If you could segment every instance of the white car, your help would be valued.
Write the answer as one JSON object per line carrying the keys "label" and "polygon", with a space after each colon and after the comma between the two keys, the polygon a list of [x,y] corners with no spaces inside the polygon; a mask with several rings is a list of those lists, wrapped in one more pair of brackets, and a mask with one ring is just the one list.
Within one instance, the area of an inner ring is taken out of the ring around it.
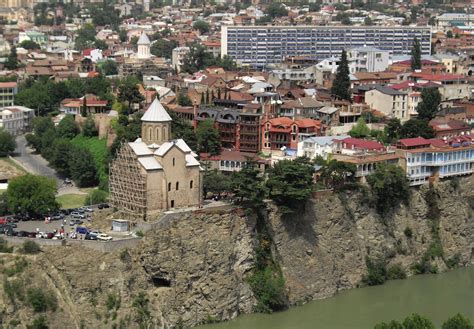
{"label": "white car", "polygon": [[113,238],[110,236],[106,234],[102,233],[98,234],[97,235],[97,239],[101,241],[111,241]]}

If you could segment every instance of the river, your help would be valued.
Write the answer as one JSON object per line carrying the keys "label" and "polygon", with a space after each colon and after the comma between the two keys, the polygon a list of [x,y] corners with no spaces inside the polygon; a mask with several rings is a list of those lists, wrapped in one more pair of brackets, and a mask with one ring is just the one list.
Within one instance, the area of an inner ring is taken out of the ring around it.
{"label": "river", "polygon": [[287,311],[270,314],[254,314],[241,316],[234,320],[218,324],[202,326],[198,329],[310,329],[371,329],[377,323],[394,319],[401,320],[407,315],[415,312],[428,317],[434,322],[437,328],[449,317],[459,312],[474,321],[474,266],[436,275],[425,275],[415,276],[404,280],[390,281],[383,285],[343,291],[331,298],[311,302],[302,306],[292,308]]}

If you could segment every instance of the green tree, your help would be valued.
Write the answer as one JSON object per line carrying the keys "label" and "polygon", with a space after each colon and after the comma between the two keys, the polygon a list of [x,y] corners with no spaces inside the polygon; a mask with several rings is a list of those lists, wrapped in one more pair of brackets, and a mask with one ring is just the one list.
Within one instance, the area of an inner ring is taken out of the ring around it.
{"label": "green tree", "polygon": [[71,153],[72,146],[69,140],[65,139],[56,139],[53,144],[52,149],[52,153],[49,161],[52,167],[54,167],[59,174],[69,178],[70,174],[69,161],[70,161]]}
{"label": "green tree", "polygon": [[95,39],[94,43],[94,47],[98,49],[105,50],[109,49],[108,48],[108,47],[107,43],[103,40]]}
{"label": "green tree", "polygon": [[434,138],[435,134],[433,128],[429,125],[427,121],[418,119],[410,119],[404,123],[400,131],[400,138],[410,138],[421,137],[429,139],[430,138]]}
{"label": "green tree", "polygon": [[266,195],[266,189],[263,176],[258,169],[256,163],[248,161],[239,172],[233,172],[231,178],[231,188],[236,198],[241,202],[245,200],[249,202],[249,204],[255,208],[261,207],[263,205],[263,201]]}
{"label": "green tree", "polygon": [[197,150],[196,134],[195,133],[192,125],[188,121],[181,118],[173,111],[168,111],[168,112],[172,119],[172,135],[173,139],[183,139],[188,145],[192,150]]}
{"label": "green tree", "polygon": [[453,38],[454,36],[452,31],[450,30],[446,32],[446,37],[449,38]]}
{"label": "green tree", "polygon": [[216,65],[222,67],[224,70],[229,71],[235,70],[237,68],[237,64],[230,56],[226,55],[225,54],[222,58],[218,58],[216,62]]}
{"label": "green tree", "polygon": [[41,49],[40,45],[33,41],[29,40],[23,40],[18,46],[25,49],[30,50],[34,50]]}
{"label": "green tree", "polygon": [[205,34],[205,33],[209,32],[210,26],[206,21],[200,20],[196,20],[198,21],[194,22],[193,27],[195,30],[199,30],[201,34]]}
{"label": "green tree", "polygon": [[201,122],[200,122],[196,130],[197,151],[200,153],[208,153],[212,155],[216,155],[220,154],[221,148],[221,144],[219,132],[214,126],[213,122],[210,120],[206,120]]}
{"label": "green tree", "polygon": [[435,329],[434,325],[430,320],[425,317],[423,317],[418,314],[415,313],[405,318],[404,322],[403,320],[403,325],[405,329]]}
{"label": "green tree", "polygon": [[4,63],[4,65],[5,69],[10,70],[15,70],[19,67],[19,63],[17,53],[16,47],[12,47],[12,48],[9,55],[8,55],[7,59]]}
{"label": "green tree", "polygon": [[87,196],[85,200],[85,204],[83,205],[94,205],[103,203],[107,202],[108,197],[108,193],[102,190],[98,189],[93,189],[95,190],[90,191]]}
{"label": "green tree", "polygon": [[54,180],[45,177],[28,174],[14,178],[10,181],[7,190],[7,200],[9,209],[14,213],[24,213],[35,216],[36,215],[45,214],[57,210],[59,206],[55,198],[57,190],[56,184]]}
{"label": "green tree", "polygon": [[178,95],[177,102],[180,106],[193,106],[193,104],[191,100],[187,94],[188,93],[182,92],[181,91]]}
{"label": "green tree", "polygon": [[144,99],[143,95],[139,92],[138,86],[135,80],[136,79],[125,78],[119,86],[119,93],[118,100],[121,102],[127,102],[129,111],[131,111],[131,104],[134,103],[140,103],[145,100]]}
{"label": "green tree", "polygon": [[101,66],[101,71],[105,76],[112,75],[117,75],[118,73],[117,63],[115,61],[111,60],[106,60]]}
{"label": "green tree", "polygon": [[169,59],[172,57],[172,50],[178,46],[178,43],[174,40],[159,39],[154,42],[151,46],[150,52],[155,56],[159,57],[163,57]]}
{"label": "green tree", "polygon": [[349,92],[350,85],[349,70],[347,56],[346,51],[342,49],[341,57],[339,65],[337,69],[336,75],[330,92],[338,98],[345,100],[351,100],[350,91]]}
{"label": "green tree", "polygon": [[397,141],[400,137],[402,126],[400,120],[397,118],[391,118],[387,123],[385,127],[385,130],[388,141],[393,143],[393,142]]}
{"label": "green tree", "polygon": [[334,189],[338,189],[344,186],[346,183],[353,182],[355,177],[356,165],[336,160],[332,160],[322,167],[320,171],[321,175],[320,176],[324,183],[327,188]]}
{"label": "green tree", "polygon": [[458,313],[452,317],[448,318],[448,320],[443,323],[442,328],[443,329],[474,329],[474,327],[470,320],[462,315]]}
{"label": "green tree", "polygon": [[95,123],[93,117],[89,115],[86,120],[83,126],[82,131],[82,135],[88,137],[93,137],[98,135],[98,131],[95,125]]}
{"label": "green tree", "polygon": [[314,168],[307,158],[301,157],[303,158],[298,158],[293,161],[289,160],[283,160],[275,163],[273,167],[268,170],[268,179],[266,183],[269,191],[269,196],[280,205],[288,209],[296,209],[304,207],[306,201],[310,198],[312,193]]}
{"label": "green tree", "polygon": [[410,193],[409,186],[406,176],[402,168],[394,164],[379,164],[373,174],[366,177],[371,190],[376,209],[380,214],[384,215],[394,208],[401,202],[408,202]]}
{"label": "green tree", "polygon": [[356,123],[349,132],[349,136],[356,138],[364,138],[370,136],[370,129],[365,122],[364,118],[360,117]]}
{"label": "green tree", "polygon": [[97,176],[97,172],[96,167],[94,163],[94,159],[90,151],[81,147],[77,147],[71,152],[71,156],[69,162],[71,177],[79,187],[87,187],[96,186],[98,182]]}
{"label": "green tree", "polygon": [[383,323],[385,322],[376,325],[374,328],[375,329],[404,329],[403,325],[401,323],[394,320],[393,320],[388,323]]}
{"label": "green tree", "polygon": [[27,134],[26,139],[29,145],[31,146],[39,152],[41,152],[42,146],[42,142],[41,144],[42,137],[47,131],[54,130],[55,128],[51,118],[47,117],[34,117],[32,124],[33,129],[33,133]]}
{"label": "green tree", "polygon": [[75,49],[78,50],[84,50],[84,49],[92,47],[94,45],[96,32],[94,25],[90,24],[85,24],[82,28],[76,31],[76,37],[74,42],[75,44]]}
{"label": "green tree", "polygon": [[231,191],[231,181],[229,176],[225,175],[220,172],[216,170],[212,170],[205,173],[203,180],[204,195],[211,193],[220,196],[222,193]]}
{"label": "green tree", "polygon": [[57,307],[57,301],[56,297],[50,291],[46,292],[39,288],[29,288],[27,291],[26,299],[35,312],[39,313],[40,312],[45,312],[49,310],[55,311]]}
{"label": "green tree", "polygon": [[434,118],[438,110],[438,108],[441,102],[441,94],[437,88],[424,88],[421,92],[421,101],[418,105],[416,109],[418,113],[418,118],[424,120],[428,121]]}
{"label": "green tree", "polygon": [[216,64],[216,58],[210,53],[206,49],[203,45],[197,44],[193,44],[195,45],[190,46],[190,51],[186,55],[183,60],[182,71],[192,74],[207,67],[211,66]]}
{"label": "green tree", "polygon": [[283,4],[276,2],[272,2],[267,8],[265,11],[266,15],[267,15],[273,18],[278,17],[283,17],[288,15],[288,11],[286,9]]}
{"label": "green tree", "polygon": [[16,143],[14,137],[8,132],[2,128],[0,128],[0,157],[5,157],[13,153],[16,147]]}
{"label": "green tree", "polygon": [[411,53],[411,67],[412,71],[419,70],[420,70],[422,66],[421,63],[421,46],[419,41],[416,37],[413,42]]}
{"label": "green tree", "polygon": [[80,133],[80,129],[78,124],[76,123],[73,115],[66,115],[59,123],[56,130],[57,134],[58,137],[62,138],[71,139],[73,138]]}

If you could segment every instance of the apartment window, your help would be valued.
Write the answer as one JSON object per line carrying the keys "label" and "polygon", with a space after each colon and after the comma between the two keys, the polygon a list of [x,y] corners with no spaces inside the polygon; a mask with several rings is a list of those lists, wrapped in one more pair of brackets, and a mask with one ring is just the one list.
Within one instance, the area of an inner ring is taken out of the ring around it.
{"label": "apartment window", "polygon": [[179,182],[176,182],[176,190],[179,190]]}

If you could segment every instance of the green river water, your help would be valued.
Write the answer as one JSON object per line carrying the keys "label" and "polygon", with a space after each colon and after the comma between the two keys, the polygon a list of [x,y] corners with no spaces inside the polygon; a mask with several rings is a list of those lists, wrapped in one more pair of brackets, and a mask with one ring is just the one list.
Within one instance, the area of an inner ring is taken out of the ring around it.
{"label": "green river water", "polygon": [[459,312],[474,321],[474,266],[436,275],[422,275],[409,278],[405,280],[390,281],[383,285],[343,291],[331,298],[314,301],[299,307],[293,307],[287,311],[276,313],[270,315],[262,314],[243,315],[232,321],[211,325],[200,326],[199,329],[297,329],[371,329],[377,323],[394,319],[400,320],[411,313],[415,312],[428,317],[434,322],[437,328],[449,317]]}

